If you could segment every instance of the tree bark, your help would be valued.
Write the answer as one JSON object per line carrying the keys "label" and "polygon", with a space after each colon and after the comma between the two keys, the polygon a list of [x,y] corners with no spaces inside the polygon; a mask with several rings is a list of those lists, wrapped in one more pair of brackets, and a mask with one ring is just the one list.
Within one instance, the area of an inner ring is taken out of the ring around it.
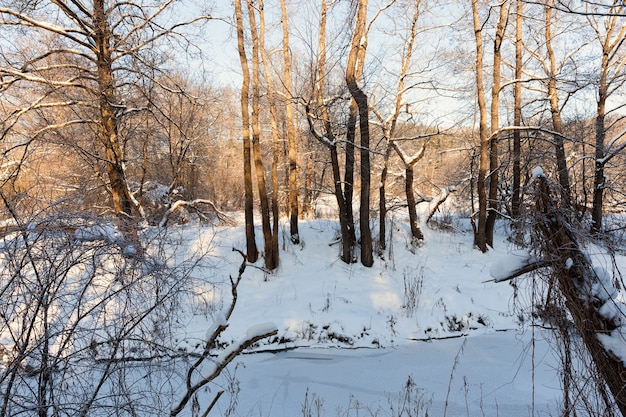
{"label": "tree bark", "polygon": [[117,108],[119,102],[116,96],[116,88],[113,73],[111,43],[113,36],[107,17],[107,12],[104,0],[94,0],[93,5],[93,21],[94,27],[93,36],[95,47],[99,96],[99,108],[101,121],[100,126],[100,136],[105,152],[106,165],[110,184],[110,191],[115,212],[128,216],[132,215],[133,204],[126,178],[124,164],[124,157],[118,131],[118,115]]}
{"label": "tree bark", "polygon": [[[499,99],[501,87],[501,49],[509,14],[508,9],[509,1],[505,1],[500,4],[500,9],[494,42],[493,61],[493,75],[491,105],[491,133],[498,131],[499,127],[499,107],[500,103]],[[489,165],[490,169],[489,176],[488,212],[485,226],[486,244],[493,247],[493,239],[496,219],[499,211],[498,186],[499,185],[498,136],[493,136],[489,144]]]}
{"label": "tree bark", "polygon": [[545,18],[545,28],[546,50],[549,63],[548,74],[548,87],[547,92],[550,105],[552,124],[553,130],[558,134],[553,137],[556,159],[558,176],[561,187],[561,197],[564,207],[571,208],[571,191],[564,147],[563,130],[557,85],[557,67],[555,54],[552,45],[553,34],[552,33],[552,16],[554,1],[552,0],[544,6]]}
{"label": "tree bark", "polygon": [[[349,213],[342,185],[336,141],[334,136],[327,106],[323,103],[323,95],[326,78],[326,37],[327,5],[326,0],[322,0],[321,5],[321,13],[318,46],[318,68],[315,86],[317,106],[320,110],[322,122],[324,127],[325,140],[321,142],[329,148],[333,176],[334,194],[338,206],[341,238],[342,242],[342,246],[341,259],[346,263],[353,263],[353,249],[355,241],[354,223],[351,219],[353,214]],[[311,132],[319,139],[323,139],[315,131],[307,108],[307,119],[309,123]]]}
{"label": "tree bark", "polygon": [[252,95],[251,99],[252,109],[251,117],[252,135],[252,146],[260,205],[260,210],[262,225],[262,229],[264,240],[264,253],[265,267],[271,271],[278,267],[278,255],[277,246],[274,241],[270,218],[270,202],[268,196],[260,142],[260,128],[259,119],[260,107],[259,103],[261,94],[260,89],[260,67],[259,59],[261,46],[257,29],[257,25],[255,15],[255,7],[252,0],[247,0],[248,9],[248,13],[252,43]]}
{"label": "tree bark", "polygon": [[287,131],[288,153],[289,166],[288,183],[288,195],[290,226],[290,238],[292,243],[296,244],[300,243],[298,222],[299,212],[299,192],[298,169],[297,163],[298,155],[298,149],[296,140],[294,116],[292,97],[291,66],[291,58],[289,46],[288,18],[285,0],[281,0],[282,31],[283,33],[283,66],[284,84],[286,92],[286,115]]}
{"label": "tree bark", "polygon": [[624,11],[626,7],[623,2],[615,1],[607,10],[607,14],[598,20],[592,16],[587,17],[595,32],[602,51],[597,88],[597,110],[595,124],[595,163],[591,227],[592,233],[597,234],[602,231],[603,215],[604,191],[607,187],[605,174],[606,164],[616,153],[624,149],[618,147],[609,154],[605,144],[607,131],[606,119],[607,115],[607,103],[612,93],[618,90],[618,86],[623,86],[623,80],[619,73],[623,68],[625,60],[621,53],[626,44],[626,27],[623,23]]}
{"label": "tree bark", "polygon": [[417,24],[420,13],[421,0],[415,0],[413,8],[413,13],[410,30],[407,43],[405,47],[405,52],[402,57],[401,69],[398,78],[398,83],[396,91],[396,96],[394,113],[388,123],[384,123],[381,116],[383,134],[387,139],[387,146],[383,161],[383,168],[381,172],[379,191],[379,250],[383,252],[386,248],[386,217],[387,213],[386,200],[386,186],[388,171],[388,163],[391,152],[394,147],[392,141],[394,137],[397,123],[403,104],[403,97],[405,90],[404,80],[408,72],[411,62],[412,55],[417,32]]}
{"label": "tree bark", "polygon": [[417,153],[409,157],[400,147],[396,142],[392,142],[392,145],[400,157],[405,167],[405,193],[407,202],[411,232],[413,240],[412,243],[416,244],[424,239],[424,237],[419,225],[416,208],[416,202],[413,188],[414,172],[414,167],[417,162],[422,159],[425,153],[426,145],[424,144]]}
{"label": "tree bark", "polygon": [[276,109],[275,90],[270,70],[269,59],[265,47],[265,21],[264,4],[263,0],[258,0],[258,8],[260,24],[259,31],[259,48],[261,55],[267,88],[267,94],[269,107],[272,142],[272,153],[271,176],[272,187],[271,208],[271,235],[269,236],[272,246],[271,253],[274,258],[270,263],[274,268],[270,268],[265,262],[268,269],[274,269],[278,266],[279,258],[279,228],[279,213],[278,194],[279,192],[278,171],[280,141],[278,124],[276,114]]}
{"label": "tree bark", "polygon": [[249,262],[256,262],[258,259],[258,250],[256,245],[254,223],[254,201],[252,181],[251,154],[250,126],[249,113],[249,93],[250,75],[248,62],[245,49],[241,0],[234,0],[237,29],[238,49],[241,67],[242,67],[242,84],[240,100],[241,108],[242,124],[243,159],[244,181],[244,190],[245,196],[244,209],[246,244],[246,257]]}
{"label": "tree bark", "polygon": [[[522,123],[522,89],[521,78],[523,74],[523,0],[516,0],[516,31],[515,54],[515,74],[514,95],[514,126],[520,127]],[[513,134],[513,153],[512,174],[513,178],[511,206],[511,214],[514,220],[519,220],[521,212],[521,131],[516,129]]]}
{"label": "tree bark", "polygon": [[483,77],[483,54],[482,23],[481,25],[478,9],[478,0],[472,0],[472,10],[476,52],[475,63],[475,70],[477,99],[479,111],[479,159],[478,174],[476,186],[476,191],[478,195],[479,204],[478,213],[478,224],[475,228],[474,237],[474,243],[482,252],[486,252],[488,248],[487,243],[486,227],[487,213],[487,193],[486,178],[489,166],[489,137],[487,123],[487,109]]}
{"label": "tree bark", "polygon": [[361,263],[365,266],[369,267],[373,265],[373,249],[371,232],[369,223],[370,199],[370,177],[369,134],[369,111],[367,94],[358,86],[358,80],[362,72],[367,41],[366,23],[367,5],[367,0],[359,0],[358,4],[357,13],[346,70],[346,80],[350,93],[358,106],[359,114],[360,152],[361,163],[360,168],[361,183],[360,204],[360,217],[359,222],[361,237]]}

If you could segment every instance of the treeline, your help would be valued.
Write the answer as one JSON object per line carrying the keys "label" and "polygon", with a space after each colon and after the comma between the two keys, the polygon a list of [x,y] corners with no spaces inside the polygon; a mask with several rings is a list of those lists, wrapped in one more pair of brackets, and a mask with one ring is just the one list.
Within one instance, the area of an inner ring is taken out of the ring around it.
{"label": "treeline", "polygon": [[[0,79],[2,166],[0,189],[5,219],[14,221],[69,212],[116,218],[129,233],[141,224],[166,225],[195,217],[210,221],[226,211],[245,210],[248,261],[256,261],[262,251],[266,267],[273,270],[279,263],[279,219],[288,217],[290,241],[299,243],[298,220],[315,215],[320,202],[331,206],[340,223],[342,261],[372,265],[375,255],[385,255],[389,211],[407,214],[415,246],[423,239],[416,206],[427,201],[434,211],[453,191],[460,210],[471,216],[476,246],[484,252],[492,245],[495,220],[504,216],[515,221],[524,215],[532,169],[538,165],[560,184],[563,211],[573,218],[587,221],[592,233],[606,232],[603,213],[624,209],[626,38],[626,6],[620,1],[569,2],[564,0],[446,3],[428,0],[376,2],[284,1],[236,0],[226,8],[188,13],[188,21],[177,21],[176,10],[186,3],[173,1],[1,1]],[[229,66],[241,74],[241,85],[227,86],[204,80],[200,69],[212,67],[211,52],[201,55],[211,31],[223,27],[230,24],[230,46],[240,59]],[[260,214],[264,248],[256,247],[254,212]]]}

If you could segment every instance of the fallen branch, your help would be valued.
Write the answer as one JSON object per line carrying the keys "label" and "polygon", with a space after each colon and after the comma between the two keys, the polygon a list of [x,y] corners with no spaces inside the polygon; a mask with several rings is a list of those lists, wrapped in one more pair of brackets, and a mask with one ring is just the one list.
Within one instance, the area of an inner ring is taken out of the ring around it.
{"label": "fallen branch", "polygon": [[190,201],[180,200],[173,203],[164,214],[159,224],[159,227],[165,227],[169,220],[169,215],[183,207],[192,207],[204,220],[211,221],[197,206],[203,204],[209,206],[219,220],[229,225],[234,225],[235,221],[229,216],[218,209],[212,201],[203,199],[197,199]]}
{"label": "fallen branch", "polygon": [[616,292],[606,272],[594,269],[589,258],[581,249],[575,232],[558,205],[558,201],[551,195],[547,178],[543,174],[535,176],[535,185],[536,193],[534,227],[538,235],[534,245],[540,254],[541,261],[534,261],[531,257],[522,260],[520,268],[513,270],[509,278],[497,280],[502,281],[545,266],[550,267],[550,285],[559,291],[570,314],[575,328],[593,361],[595,368],[612,395],[615,404],[610,403],[607,395],[605,399],[607,408],[617,407],[623,416],[626,416],[626,367],[624,363],[626,348],[624,337],[626,332],[625,305],[615,299]]}

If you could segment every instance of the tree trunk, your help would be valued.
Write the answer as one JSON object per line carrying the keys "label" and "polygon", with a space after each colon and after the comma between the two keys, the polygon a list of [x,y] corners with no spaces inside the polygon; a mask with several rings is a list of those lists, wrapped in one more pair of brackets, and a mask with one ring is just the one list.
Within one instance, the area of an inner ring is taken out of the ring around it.
{"label": "tree trunk", "polygon": [[266,79],[272,139],[272,158],[271,175],[272,187],[271,210],[272,217],[271,240],[272,249],[271,252],[275,257],[273,261],[274,269],[278,266],[279,256],[279,212],[278,195],[279,191],[278,170],[280,141],[278,124],[276,114],[275,90],[270,71],[269,60],[265,47],[265,22],[264,5],[263,0],[258,0],[258,7],[260,23],[259,40],[259,47]]}
{"label": "tree trunk", "polygon": [[288,153],[289,166],[288,183],[288,197],[290,224],[290,238],[293,244],[298,244],[300,241],[298,224],[299,210],[299,191],[298,170],[297,163],[298,155],[295,131],[295,127],[292,96],[291,69],[291,60],[289,48],[288,19],[285,0],[281,0],[281,8],[283,39],[283,66],[284,84],[286,92],[286,115],[287,131]]}
{"label": "tree trunk", "polygon": [[[329,148],[333,176],[334,192],[338,207],[342,248],[341,259],[346,263],[353,263],[353,248],[355,240],[354,223],[352,220],[352,214],[348,212],[347,205],[342,185],[336,142],[333,132],[328,109],[323,101],[324,86],[326,81],[326,27],[327,5],[325,0],[321,1],[321,14],[318,45],[319,54],[318,59],[318,73],[316,79],[316,93],[317,105],[320,110],[325,134],[327,141],[322,143]],[[310,124],[311,130],[316,137],[311,120],[307,117]]]}
{"label": "tree trunk", "polygon": [[592,217],[591,231],[596,234],[602,231],[603,203],[603,194],[605,186],[605,177],[604,172],[605,164],[603,159],[606,155],[604,142],[606,133],[605,126],[606,90],[606,77],[602,76],[600,82],[600,86],[598,90],[598,99],[597,112],[595,124],[595,162],[594,181],[593,194]]}
{"label": "tree trunk", "polygon": [[421,0],[415,0],[413,7],[413,14],[409,36],[405,49],[406,53],[402,57],[401,70],[398,79],[398,83],[396,91],[396,96],[394,113],[388,123],[384,123],[381,117],[381,123],[383,123],[383,133],[387,140],[387,145],[384,157],[379,188],[379,249],[382,253],[386,248],[386,216],[387,212],[386,201],[386,184],[387,180],[389,159],[393,146],[392,141],[395,135],[397,121],[403,105],[403,97],[405,90],[404,80],[410,67],[413,50],[418,28],[417,24],[420,13],[420,8]]}
{"label": "tree trunk", "polygon": [[550,105],[553,130],[558,134],[553,137],[559,182],[561,186],[561,197],[564,207],[571,208],[571,192],[569,178],[564,147],[563,130],[556,79],[557,77],[557,69],[556,59],[552,45],[552,40],[553,36],[551,30],[552,16],[554,1],[552,1],[544,7],[545,15],[545,27],[546,49],[549,63],[548,76],[548,87],[547,92]]}
{"label": "tree trunk", "polygon": [[[515,71],[514,98],[514,126],[520,127],[522,123],[522,89],[521,78],[523,74],[523,0],[516,0],[516,31],[515,54]],[[521,212],[521,131],[516,129],[513,133],[513,154],[512,173],[513,177],[511,207],[511,214],[514,220],[519,220]]]}
{"label": "tree trunk", "polygon": [[[356,100],[352,99],[349,106],[346,134],[345,155],[343,189],[347,218],[350,224],[354,224],[354,210],[353,206],[354,188],[355,153],[356,133],[356,128],[359,110]],[[351,230],[353,234],[349,238],[353,246],[356,242],[356,236],[354,233],[354,227]]]}
{"label": "tree trunk", "polygon": [[[508,18],[508,1],[504,1],[500,5],[499,19],[497,25],[494,43],[493,62],[493,75],[491,109],[491,133],[496,132],[499,128],[499,99],[501,87],[501,48]],[[495,225],[495,221],[498,215],[499,209],[498,193],[499,177],[498,146],[498,136],[493,136],[489,144],[489,164],[490,168],[489,179],[489,187],[488,210],[485,228],[486,241],[487,245],[493,247],[493,240]]]}
{"label": "tree trunk", "polygon": [[489,166],[489,137],[487,125],[487,111],[483,78],[483,50],[482,27],[479,16],[478,7],[478,0],[472,0],[473,24],[475,36],[476,55],[475,60],[475,74],[476,80],[477,98],[479,110],[479,135],[480,145],[478,174],[476,186],[476,191],[478,195],[479,204],[478,213],[478,224],[475,228],[474,237],[474,243],[482,252],[486,252],[488,248],[487,245],[486,224],[487,216],[487,196],[486,177]]}
{"label": "tree trunk", "polygon": [[426,145],[424,144],[417,153],[409,157],[400,147],[396,142],[392,142],[392,146],[396,151],[404,164],[405,170],[405,193],[407,202],[411,232],[413,240],[412,243],[416,244],[424,238],[423,234],[419,226],[416,208],[416,204],[413,187],[414,171],[414,167],[417,162],[422,159],[425,153]]}
{"label": "tree trunk", "polygon": [[256,245],[254,223],[254,202],[252,180],[251,157],[250,127],[249,114],[249,90],[250,78],[248,62],[245,51],[242,11],[241,0],[234,0],[237,27],[238,49],[240,61],[242,69],[242,83],[240,103],[241,104],[242,126],[243,157],[244,185],[245,200],[244,205],[246,245],[247,250],[246,255],[248,262],[256,262],[258,259],[258,250]]}
{"label": "tree trunk", "polygon": [[346,70],[346,81],[351,95],[358,106],[359,114],[360,146],[360,156],[361,160],[360,173],[361,178],[360,211],[361,255],[361,263],[365,266],[369,267],[373,265],[373,249],[371,232],[369,223],[370,199],[370,177],[369,134],[369,115],[368,98],[364,91],[359,88],[358,79],[362,72],[366,46],[366,26],[367,0],[359,0],[355,25]]}
{"label": "tree trunk", "polygon": [[405,170],[406,177],[405,186],[406,197],[407,201],[410,225],[413,240],[421,241],[424,237],[422,232],[418,225],[418,221],[416,209],[416,205],[413,188],[413,176],[414,178],[413,163],[412,165],[407,166]]}
{"label": "tree trunk", "polygon": [[[591,231],[595,234],[602,232],[604,191],[607,187],[605,173],[607,162],[625,148],[619,146],[608,150],[605,142],[608,128],[606,118],[609,113],[615,114],[619,107],[607,110],[607,103],[611,95],[620,89],[623,84],[621,73],[625,64],[623,51],[626,46],[626,26],[623,22],[624,11],[626,7],[623,2],[615,1],[606,8],[604,15],[588,15],[587,19],[596,34],[596,39],[600,45],[602,53],[597,84],[597,110],[595,124],[595,164],[593,188],[592,218]],[[614,144],[614,140],[610,140],[610,148]]]}
{"label": "tree trunk", "polygon": [[108,178],[110,183],[110,190],[114,209],[116,213],[131,216],[133,205],[125,173],[123,152],[118,132],[118,119],[116,105],[120,104],[117,98],[112,63],[111,49],[112,33],[106,17],[107,12],[104,0],[94,0],[93,5],[94,28],[93,37],[95,44],[99,95],[100,125],[100,136],[104,147]]}
{"label": "tree trunk", "polygon": [[261,94],[260,89],[260,67],[259,63],[260,45],[255,15],[255,7],[252,0],[247,0],[248,8],[248,13],[252,43],[252,112],[251,116],[252,132],[252,146],[260,205],[260,210],[262,225],[262,229],[264,240],[264,253],[265,267],[270,270],[275,269],[278,265],[278,255],[277,246],[274,242],[270,218],[270,204],[268,196],[260,142],[260,131],[259,116],[260,108],[259,103]]}
{"label": "tree trunk", "polygon": [[386,198],[386,186],[388,171],[388,163],[392,148],[388,143],[383,160],[383,168],[381,172],[379,190],[379,237],[378,250],[381,256],[386,247],[386,217],[387,213]]}

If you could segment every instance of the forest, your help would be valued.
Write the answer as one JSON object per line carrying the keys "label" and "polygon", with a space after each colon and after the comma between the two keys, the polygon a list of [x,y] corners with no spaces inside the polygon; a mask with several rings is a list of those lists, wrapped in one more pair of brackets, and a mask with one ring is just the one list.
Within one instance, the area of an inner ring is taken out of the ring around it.
{"label": "forest", "polygon": [[[273,326],[255,327],[245,340],[226,347],[219,341],[238,300],[237,286],[251,267],[269,276],[280,269],[287,244],[306,250],[301,229],[308,220],[334,220],[337,232],[330,243],[340,263],[370,268],[393,259],[394,224],[406,222],[411,254],[429,244],[424,229],[455,232],[458,218],[467,219],[476,256],[498,249],[497,227],[505,228],[509,243],[528,252],[519,265],[494,278],[494,282],[511,281],[527,273],[544,276],[539,314],[566,345],[579,341],[593,364],[605,415],[626,415],[626,371],[620,345],[624,345],[621,272],[611,277],[596,268],[585,250],[588,244],[614,255],[624,252],[626,191],[626,4],[621,0],[233,0],[0,0],[0,231],[2,235],[0,285],[0,348],[4,356],[0,375],[1,415],[95,415],[114,366],[135,354],[134,343],[149,343],[153,359],[169,355],[148,329],[175,310],[198,266],[204,269],[207,252],[184,256],[174,230],[184,226],[243,227],[242,245],[233,249],[239,262],[225,284],[225,313],[216,319],[187,375],[185,395],[168,412],[175,417],[240,353],[278,332]],[[69,409],[56,407],[54,383],[58,370],[83,353],[106,367],[90,377],[95,381]],[[564,354],[563,391],[575,392],[570,356]],[[214,374],[193,382],[193,374],[216,355]],[[574,395],[564,394],[564,415],[576,415]]]}

